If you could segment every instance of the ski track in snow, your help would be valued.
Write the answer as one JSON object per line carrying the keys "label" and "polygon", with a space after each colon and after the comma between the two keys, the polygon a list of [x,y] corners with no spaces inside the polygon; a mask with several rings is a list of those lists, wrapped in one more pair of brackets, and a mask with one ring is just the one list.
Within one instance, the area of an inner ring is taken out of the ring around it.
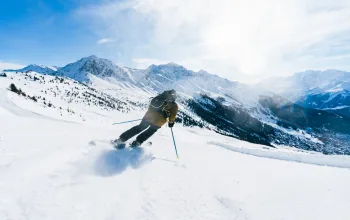
{"label": "ski track in snow", "polygon": [[47,119],[55,121],[60,121],[70,123],[75,123],[77,122],[72,122],[67,120],[63,120],[57,119],[47,116],[28,110],[20,107],[13,102],[7,95],[8,91],[4,90],[5,89],[0,89],[0,106],[2,109],[7,111],[8,113],[23,117],[27,117],[39,119]]}
{"label": "ski track in snow", "polygon": [[19,116],[29,117],[40,118],[48,118],[44,116],[34,112],[24,109],[19,107],[10,100],[7,96],[7,91],[3,89],[0,89],[0,107],[4,108],[4,109],[13,114]]}
{"label": "ski track in snow", "polygon": [[264,158],[276,159],[288,161],[304,163],[322,166],[328,166],[342,168],[346,168],[350,169],[350,158],[347,156],[331,155],[327,156],[320,153],[306,153],[287,151],[280,151],[272,150],[269,147],[255,148],[239,147],[221,143],[215,142],[208,142],[209,145],[213,145],[222,147],[229,150],[236,152]]}

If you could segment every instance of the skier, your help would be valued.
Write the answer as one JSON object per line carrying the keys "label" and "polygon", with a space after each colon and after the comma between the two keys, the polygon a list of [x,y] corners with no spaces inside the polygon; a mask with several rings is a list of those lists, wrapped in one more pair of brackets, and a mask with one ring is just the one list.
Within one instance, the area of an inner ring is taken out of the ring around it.
{"label": "skier", "polygon": [[167,90],[152,99],[148,108],[148,110],[144,116],[140,124],[131,128],[120,135],[120,137],[112,142],[116,149],[121,149],[125,148],[125,142],[134,136],[139,134],[136,138],[129,146],[134,148],[141,146],[141,144],[149,138],[161,127],[166,123],[168,118],[168,125],[171,129],[174,125],[176,116],[178,110],[178,106],[176,102],[176,90]]}

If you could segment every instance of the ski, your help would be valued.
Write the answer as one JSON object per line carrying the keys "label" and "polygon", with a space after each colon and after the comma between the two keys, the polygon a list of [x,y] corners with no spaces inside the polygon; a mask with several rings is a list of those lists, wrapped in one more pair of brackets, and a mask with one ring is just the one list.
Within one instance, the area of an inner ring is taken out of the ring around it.
{"label": "ski", "polygon": [[[153,142],[150,141],[146,142],[141,145],[136,147],[132,147],[131,144],[131,143],[127,146],[132,149],[136,149],[142,147],[147,147],[152,145],[152,143]],[[115,149],[120,150],[125,148],[126,147],[126,143],[120,144],[121,145],[116,145],[111,142],[111,143]]]}
{"label": "ski", "polygon": [[[99,142],[108,144],[112,145],[115,149],[120,150],[126,148],[127,144],[125,143],[120,144],[116,145],[113,141],[114,140],[93,140],[88,143],[89,146],[95,146],[98,144],[95,142]],[[151,146],[153,143],[150,141],[148,141],[144,143],[140,146],[136,147],[130,147],[131,143],[129,144],[128,145],[129,148],[133,148],[146,147]]]}

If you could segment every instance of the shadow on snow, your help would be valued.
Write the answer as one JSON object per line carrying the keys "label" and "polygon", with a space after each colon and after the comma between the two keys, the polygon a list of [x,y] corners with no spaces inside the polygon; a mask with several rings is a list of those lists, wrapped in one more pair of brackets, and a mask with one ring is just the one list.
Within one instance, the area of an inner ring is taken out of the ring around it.
{"label": "shadow on snow", "polygon": [[95,166],[95,171],[97,175],[104,176],[111,176],[120,174],[124,171],[129,167],[133,169],[139,168],[146,163],[151,161],[155,158],[150,154],[145,154],[144,149],[140,148],[134,149],[127,148],[120,150],[107,150],[100,154],[96,161]]}

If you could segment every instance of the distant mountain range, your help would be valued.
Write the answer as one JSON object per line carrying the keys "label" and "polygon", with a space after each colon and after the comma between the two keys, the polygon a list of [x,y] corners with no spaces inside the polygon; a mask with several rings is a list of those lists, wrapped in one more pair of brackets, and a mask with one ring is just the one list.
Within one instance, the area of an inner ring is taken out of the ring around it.
{"label": "distant mountain range", "polygon": [[213,130],[224,135],[235,137],[247,141],[271,146],[278,145],[284,145],[331,154],[350,154],[350,119],[348,114],[349,102],[349,73],[333,70],[323,72],[311,71],[296,74],[286,78],[275,78],[261,83],[257,86],[253,86],[231,81],[205,71],[194,72],[174,63],[162,65],[152,65],[145,69],[136,69],[118,66],[111,61],[93,56],[89,56],[60,68],[52,68],[43,66],[31,65],[20,70],[8,70],[22,72],[31,71],[75,80],[95,89],[101,89],[101,82],[131,91],[135,88],[151,96],[168,89],[176,89],[180,95],[179,101],[182,106],[178,121],[187,126],[198,126]]}
{"label": "distant mountain range", "polygon": [[26,72],[30,71],[37,72],[43,74],[52,74],[56,72],[56,71],[60,69],[59,67],[53,66],[48,66],[32,64],[21,69],[13,70],[5,70],[3,71],[12,72]]}
{"label": "distant mountain range", "polygon": [[335,113],[346,117],[350,117],[350,73],[336,70],[328,70],[326,71],[308,71],[294,74],[293,76],[282,78],[274,78],[261,82],[259,86],[289,99],[297,104],[307,108],[313,108]]}

